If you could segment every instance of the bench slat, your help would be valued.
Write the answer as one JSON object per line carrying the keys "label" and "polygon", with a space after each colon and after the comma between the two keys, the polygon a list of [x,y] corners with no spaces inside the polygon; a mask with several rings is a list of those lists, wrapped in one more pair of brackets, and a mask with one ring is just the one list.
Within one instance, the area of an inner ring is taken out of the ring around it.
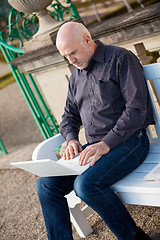
{"label": "bench slat", "polygon": [[142,163],[139,167],[134,170],[134,172],[143,172],[147,173],[151,171],[157,164],[156,163],[152,163],[146,164],[148,163]]}
{"label": "bench slat", "polygon": [[125,177],[126,178],[124,179],[129,181],[134,179],[139,180],[143,180],[144,178],[147,174],[146,172],[134,172],[136,171],[133,172]]}
{"label": "bench slat", "polygon": [[160,64],[154,63],[155,64],[151,64],[143,66],[143,69],[145,77],[147,80],[151,80],[153,79],[160,78]]}
{"label": "bench slat", "polygon": [[150,153],[155,153],[160,154],[160,142],[154,142],[156,143],[151,143],[150,148],[149,154]]}
{"label": "bench slat", "polygon": [[118,193],[118,195],[122,202],[128,204],[141,205],[146,206],[150,206],[159,207],[160,205],[160,195],[156,195],[152,194],[152,195],[149,193],[132,193],[128,192],[130,193],[126,193],[120,192],[122,193]]}
{"label": "bench slat", "polygon": [[147,157],[143,163],[158,163],[156,164],[160,163],[160,154],[150,153],[150,151]]}
{"label": "bench slat", "polygon": [[124,179],[122,179],[112,186],[115,191],[118,192],[124,192],[128,193],[132,192],[143,193],[153,194],[157,195],[160,194],[160,181],[146,181],[133,179],[129,181]]}

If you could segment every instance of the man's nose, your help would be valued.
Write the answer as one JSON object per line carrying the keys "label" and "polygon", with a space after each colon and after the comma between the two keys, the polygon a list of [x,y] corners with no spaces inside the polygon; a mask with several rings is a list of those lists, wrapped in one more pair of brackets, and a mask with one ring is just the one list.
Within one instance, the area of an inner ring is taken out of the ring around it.
{"label": "man's nose", "polygon": [[75,58],[70,56],[69,55],[68,59],[71,65],[72,64],[75,62]]}

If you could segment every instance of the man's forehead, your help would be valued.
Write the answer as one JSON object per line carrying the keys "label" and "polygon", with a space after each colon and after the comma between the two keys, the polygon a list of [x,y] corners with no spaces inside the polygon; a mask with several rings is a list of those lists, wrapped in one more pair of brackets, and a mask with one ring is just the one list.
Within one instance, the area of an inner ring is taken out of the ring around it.
{"label": "man's forehead", "polygon": [[73,54],[71,53],[78,51],[76,50],[78,49],[73,46],[68,46],[70,47],[65,47],[60,49],[60,53],[63,55],[68,55]]}
{"label": "man's forehead", "polygon": [[69,41],[64,41],[60,43],[62,44],[58,45],[58,47],[59,51],[64,53],[68,55],[69,54],[77,50],[79,46],[80,45],[76,42],[71,40]]}

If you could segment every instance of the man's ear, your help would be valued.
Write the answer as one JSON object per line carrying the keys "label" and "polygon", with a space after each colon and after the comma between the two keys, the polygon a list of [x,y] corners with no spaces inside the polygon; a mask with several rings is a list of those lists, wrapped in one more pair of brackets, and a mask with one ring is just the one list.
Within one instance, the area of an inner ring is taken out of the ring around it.
{"label": "man's ear", "polygon": [[86,35],[83,36],[84,42],[85,43],[88,45],[90,45],[91,41],[91,40],[90,36],[86,34]]}

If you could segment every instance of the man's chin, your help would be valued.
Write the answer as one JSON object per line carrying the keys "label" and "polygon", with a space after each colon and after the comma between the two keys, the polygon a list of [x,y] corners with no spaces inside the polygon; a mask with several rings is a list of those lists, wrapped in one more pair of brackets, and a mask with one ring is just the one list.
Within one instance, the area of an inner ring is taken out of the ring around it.
{"label": "man's chin", "polygon": [[87,64],[82,64],[84,65],[80,64],[75,65],[77,64],[74,65],[74,66],[79,69],[84,69],[89,65]]}
{"label": "man's chin", "polygon": [[85,68],[78,66],[77,66],[75,67],[79,69],[81,70]]}

